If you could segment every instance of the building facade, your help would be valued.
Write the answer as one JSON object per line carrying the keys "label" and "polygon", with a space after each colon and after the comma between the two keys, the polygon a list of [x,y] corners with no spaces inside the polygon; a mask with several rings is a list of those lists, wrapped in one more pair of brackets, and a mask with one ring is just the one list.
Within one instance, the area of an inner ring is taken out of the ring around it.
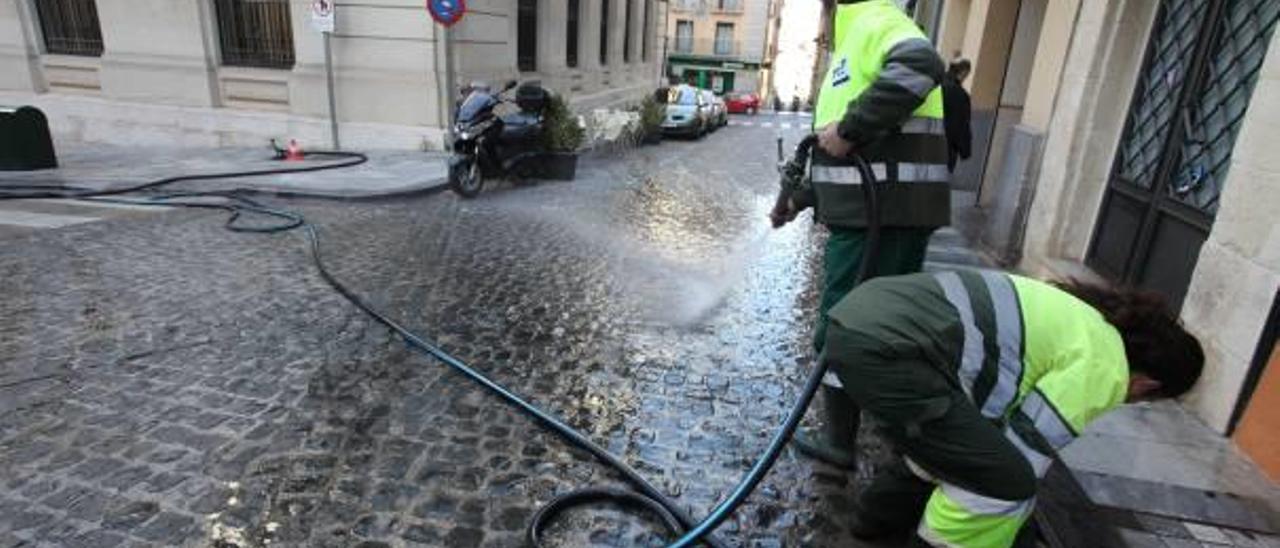
{"label": "building facade", "polygon": [[937,29],[935,40],[943,55],[968,57],[975,65],[969,84],[974,112],[974,155],[957,170],[957,185],[975,192],[977,207],[964,229],[1007,265],[1044,276],[1102,279],[1164,293],[1180,310],[1182,321],[1205,343],[1207,371],[1184,404],[1218,432],[1234,436],[1240,447],[1277,479],[1280,472],[1280,399],[1264,388],[1280,386],[1280,363],[1273,359],[1280,327],[1280,199],[1280,158],[1272,149],[1280,134],[1280,40],[1274,31],[1280,16],[1280,3],[1266,0],[1019,0],[950,0],[932,3],[924,22]]}
{"label": "building facade", "polygon": [[763,95],[768,95],[772,56],[776,55],[777,28],[775,24],[780,8],[780,0],[669,0],[669,14],[666,28],[667,74],[671,78],[719,93],[730,92],[754,92]]}
{"label": "building facade", "polygon": [[[324,40],[311,24],[312,0],[0,0],[0,104],[32,104],[45,110],[59,139],[200,146],[261,145],[269,137],[293,137],[318,145],[329,140]],[[337,115],[344,146],[374,148],[441,148],[454,97],[447,82],[537,80],[568,98],[576,109],[632,103],[660,83],[660,32],[666,10],[658,0],[470,0],[468,13],[450,32],[432,22],[421,0],[382,0],[336,5],[336,26],[331,39]]]}

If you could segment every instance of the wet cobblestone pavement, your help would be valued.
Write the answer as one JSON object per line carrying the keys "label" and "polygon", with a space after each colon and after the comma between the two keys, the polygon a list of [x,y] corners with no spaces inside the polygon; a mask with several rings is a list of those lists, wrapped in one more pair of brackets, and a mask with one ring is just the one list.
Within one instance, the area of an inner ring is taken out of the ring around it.
{"label": "wet cobblestone pavement", "polygon": [[[527,518],[554,494],[591,484],[621,485],[616,476],[442,365],[413,351],[333,293],[311,268],[301,232],[266,236],[229,233],[217,213],[170,211],[149,216],[86,224],[0,241],[0,532],[0,546],[520,546]],[[557,414],[624,458],[700,518],[739,480],[797,395],[806,366],[821,234],[807,222],[770,232],[764,219],[774,186],[772,131],[732,126],[700,142],[674,142],[616,157],[585,160],[575,182],[497,188],[470,202],[445,194],[381,203],[287,202],[320,227],[330,269],[371,302],[507,386]],[[786,453],[765,483],[720,533],[740,546],[858,546],[844,528],[856,485],[871,473],[847,474]],[[606,508],[572,513],[551,531],[561,546],[661,546],[661,538],[647,521]],[[884,451],[873,438],[863,436],[869,463]]]}

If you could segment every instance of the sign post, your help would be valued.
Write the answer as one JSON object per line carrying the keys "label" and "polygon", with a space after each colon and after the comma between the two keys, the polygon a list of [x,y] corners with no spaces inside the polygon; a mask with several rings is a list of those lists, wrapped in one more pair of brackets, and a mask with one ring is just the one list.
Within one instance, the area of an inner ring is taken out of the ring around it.
{"label": "sign post", "polygon": [[[429,13],[434,20],[443,27],[444,42],[446,106],[448,117],[446,130],[451,131],[453,126],[455,113],[453,95],[457,91],[455,83],[455,71],[453,65],[453,45],[454,39],[451,27],[460,21],[467,11],[466,0],[426,0],[426,6]],[[450,141],[446,138],[446,147]]]}
{"label": "sign post", "polygon": [[331,142],[334,150],[340,150],[338,123],[336,115],[336,102],[331,43],[331,36],[335,27],[334,0],[312,0],[311,9],[311,19],[312,27],[317,31],[322,33],[325,59],[329,114],[331,129]]}

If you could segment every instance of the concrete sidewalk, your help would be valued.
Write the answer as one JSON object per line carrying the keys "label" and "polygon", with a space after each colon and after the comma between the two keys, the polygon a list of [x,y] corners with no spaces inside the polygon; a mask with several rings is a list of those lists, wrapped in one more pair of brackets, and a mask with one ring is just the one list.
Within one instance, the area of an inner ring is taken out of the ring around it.
{"label": "concrete sidewalk", "polygon": [[1226,438],[1209,428],[1175,401],[1128,405],[1099,419],[1060,455],[1082,490],[1092,502],[1104,510],[1104,519],[1116,528],[1126,547],[1136,548],[1227,547],[1250,548],[1280,548],[1280,490]]}
{"label": "concrete sidewalk", "polygon": [[[299,163],[275,161],[270,147],[252,148],[143,148],[87,143],[60,144],[58,151],[59,169],[26,172],[0,172],[0,187],[21,184],[45,185],[54,184],[101,189],[130,185],[172,176],[312,166],[341,160],[314,156]],[[372,198],[408,194],[432,190],[447,183],[446,153],[380,150],[364,152],[370,161],[354,167],[306,173],[222,179],[183,184],[182,188],[190,190],[195,185],[217,188],[248,188],[265,192],[337,198]]]}

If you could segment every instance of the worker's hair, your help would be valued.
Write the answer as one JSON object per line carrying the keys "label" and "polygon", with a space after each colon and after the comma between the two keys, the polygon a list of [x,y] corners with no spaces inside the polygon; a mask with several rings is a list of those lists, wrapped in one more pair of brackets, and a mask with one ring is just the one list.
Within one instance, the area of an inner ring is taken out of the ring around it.
{"label": "worker's hair", "polygon": [[962,73],[967,76],[970,71],[972,66],[969,60],[961,58],[951,62],[948,67],[948,73],[959,80]]}
{"label": "worker's hair", "polygon": [[1201,375],[1205,358],[1201,345],[1180,323],[1163,296],[1157,293],[1130,288],[1118,288],[1084,282],[1074,279],[1055,284],[1095,308],[1117,329],[1122,337],[1131,372],[1142,373],[1161,383],[1160,395],[1171,398],[1181,396],[1192,388]]}

